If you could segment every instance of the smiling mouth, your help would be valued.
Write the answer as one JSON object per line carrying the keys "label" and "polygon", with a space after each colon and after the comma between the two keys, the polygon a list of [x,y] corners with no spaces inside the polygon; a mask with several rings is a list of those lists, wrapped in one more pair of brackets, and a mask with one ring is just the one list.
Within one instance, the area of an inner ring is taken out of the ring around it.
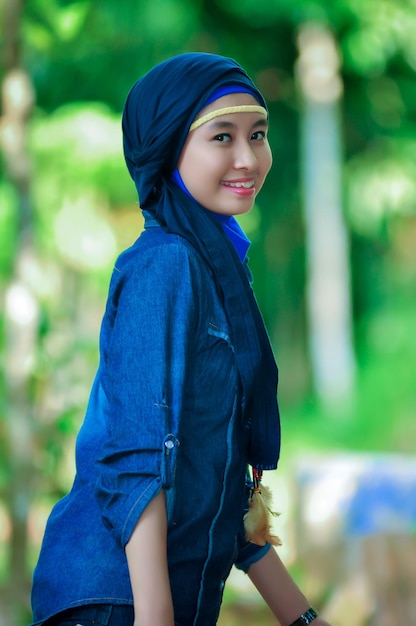
{"label": "smiling mouth", "polygon": [[239,188],[250,189],[254,187],[254,181],[239,182],[235,182],[223,181],[223,185],[230,187]]}

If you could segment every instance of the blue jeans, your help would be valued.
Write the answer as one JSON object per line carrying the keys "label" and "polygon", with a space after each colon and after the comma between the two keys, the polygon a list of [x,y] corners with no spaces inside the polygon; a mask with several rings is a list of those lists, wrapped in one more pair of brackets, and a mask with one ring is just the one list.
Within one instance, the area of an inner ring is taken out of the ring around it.
{"label": "blue jeans", "polygon": [[42,626],[132,626],[134,621],[134,610],[132,606],[128,605],[109,605],[101,604],[82,606],[66,610],[56,615],[45,622]]}

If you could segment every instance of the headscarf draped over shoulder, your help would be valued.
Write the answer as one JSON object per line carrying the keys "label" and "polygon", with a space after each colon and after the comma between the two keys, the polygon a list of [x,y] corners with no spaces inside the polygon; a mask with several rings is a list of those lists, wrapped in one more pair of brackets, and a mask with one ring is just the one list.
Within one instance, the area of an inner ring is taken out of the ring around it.
{"label": "headscarf draped over shoulder", "polygon": [[179,234],[190,242],[200,254],[211,270],[222,298],[230,329],[243,392],[242,407],[242,419],[246,428],[250,429],[250,443],[247,462],[260,469],[274,469],[277,465],[280,447],[280,422],[277,401],[277,369],[267,334],[245,270],[233,246],[212,213],[199,204],[172,181],[172,173],[176,167],[192,122],[216,89],[228,85],[238,85],[251,91],[259,103],[267,110],[264,98],[246,73],[234,60],[210,53],[187,53],[170,58],[156,66],[134,84],[127,98],[123,114],[123,141],[126,163],[137,189],[141,208],[150,212],[167,232]]}

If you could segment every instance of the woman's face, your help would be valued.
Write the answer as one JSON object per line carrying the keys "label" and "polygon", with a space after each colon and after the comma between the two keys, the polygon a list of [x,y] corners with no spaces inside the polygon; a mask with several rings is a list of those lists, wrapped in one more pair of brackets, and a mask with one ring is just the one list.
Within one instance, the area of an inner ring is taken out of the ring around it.
{"label": "woman's face", "polygon": [[[267,138],[268,126],[266,112],[239,112],[218,116],[190,132],[179,159],[178,170],[186,187],[192,196],[202,205],[211,211],[224,215],[237,215],[247,213],[253,206],[255,198],[261,188],[272,163],[272,157]],[[244,105],[259,105],[254,97],[245,93],[237,93],[222,97],[212,103],[200,112],[197,119],[210,112],[225,107]]]}

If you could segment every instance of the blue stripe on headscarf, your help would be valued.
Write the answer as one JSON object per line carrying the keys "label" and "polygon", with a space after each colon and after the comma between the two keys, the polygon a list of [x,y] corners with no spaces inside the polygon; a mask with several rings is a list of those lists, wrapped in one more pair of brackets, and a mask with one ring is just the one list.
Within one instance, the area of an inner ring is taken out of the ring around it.
{"label": "blue stripe on headscarf", "polygon": [[204,108],[216,100],[227,95],[235,93],[246,93],[252,95],[262,106],[262,102],[258,98],[255,91],[245,86],[239,85],[225,85],[214,90],[214,91],[208,98],[205,102],[202,108]]}
{"label": "blue stripe on headscarf", "polygon": [[229,324],[243,392],[242,409],[242,420],[250,432],[248,462],[260,469],[276,468],[280,447],[280,422],[276,398],[277,388],[277,370],[267,333],[244,268],[220,224],[213,214],[199,204],[172,181],[171,176],[177,164],[193,120],[216,89],[232,84],[249,89],[262,106],[267,107],[263,97],[246,73],[234,60],[208,53],[188,53],[171,58],[156,66],[134,85],[127,98],[123,113],[123,141],[126,164],[138,190],[140,205],[152,214],[166,231],[186,238],[199,252],[211,270],[223,302]]}

